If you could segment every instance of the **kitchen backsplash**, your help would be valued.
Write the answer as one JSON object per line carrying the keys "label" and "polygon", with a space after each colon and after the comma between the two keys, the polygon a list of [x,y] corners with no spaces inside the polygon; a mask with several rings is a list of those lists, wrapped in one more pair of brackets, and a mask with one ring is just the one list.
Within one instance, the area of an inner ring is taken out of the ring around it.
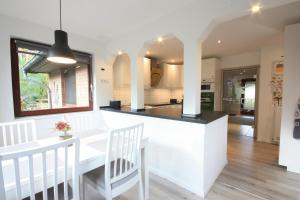
{"label": "kitchen backsplash", "polygon": [[[145,104],[154,104],[167,103],[169,102],[171,98],[176,99],[178,99],[178,101],[181,101],[183,94],[183,89],[149,89],[144,91],[145,99],[144,97]],[[115,87],[113,96],[114,100],[121,100],[123,106],[124,105],[130,105],[130,88],[116,88]]]}

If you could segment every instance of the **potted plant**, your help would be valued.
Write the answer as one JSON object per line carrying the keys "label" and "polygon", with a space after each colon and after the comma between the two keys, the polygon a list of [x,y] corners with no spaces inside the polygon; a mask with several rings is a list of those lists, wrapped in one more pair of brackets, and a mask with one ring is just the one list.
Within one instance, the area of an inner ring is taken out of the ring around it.
{"label": "potted plant", "polygon": [[71,129],[71,127],[69,123],[64,121],[60,121],[56,123],[55,126],[55,130],[59,132],[58,135],[60,137],[63,139],[68,139],[72,137],[73,136],[68,133]]}

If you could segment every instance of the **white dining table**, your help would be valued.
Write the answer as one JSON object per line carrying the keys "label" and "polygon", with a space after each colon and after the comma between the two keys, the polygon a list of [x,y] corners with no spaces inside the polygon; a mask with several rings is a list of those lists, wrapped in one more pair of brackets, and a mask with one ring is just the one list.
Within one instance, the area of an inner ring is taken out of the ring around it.
{"label": "white dining table", "polygon": [[[80,139],[80,145],[79,168],[79,172],[80,178],[85,173],[97,168],[105,165],[106,150],[106,146],[108,134],[108,131],[106,130],[95,129],[95,130],[84,131],[75,133],[72,134]],[[149,199],[149,179],[148,156],[148,145],[149,139],[145,137],[142,141],[141,147],[142,159],[143,183],[145,199]],[[57,137],[51,137],[38,140],[24,144],[17,145],[0,149],[0,152],[17,151],[21,149],[33,148],[50,144],[57,142],[60,139],[56,136]],[[7,180],[11,180],[4,183],[7,191],[7,199],[14,199],[15,191],[15,185],[9,181],[14,180],[14,176],[7,179]],[[13,164],[6,163],[3,167],[3,171],[8,173],[13,168]],[[42,188],[35,188],[36,193],[42,192]],[[22,187],[27,188],[26,181],[22,183]],[[39,179],[34,179],[38,182],[34,185],[39,185]],[[24,191],[24,198],[27,197],[27,193]],[[50,172],[50,174],[46,176],[51,176]],[[26,180],[26,173],[25,175],[24,175]],[[51,181],[51,178],[47,179]]]}

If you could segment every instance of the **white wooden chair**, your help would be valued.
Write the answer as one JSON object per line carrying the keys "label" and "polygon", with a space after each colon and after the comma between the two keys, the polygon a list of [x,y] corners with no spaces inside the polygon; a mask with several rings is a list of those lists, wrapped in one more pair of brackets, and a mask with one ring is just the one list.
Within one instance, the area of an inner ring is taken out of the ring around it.
{"label": "white wooden chair", "polygon": [[[79,138],[73,138],[71,139],[59,142],[46,146],[44,145],[33,148],[28,148],[27,150],[7,151],[3,151],[0,154],[0,199],[3,200],[11,200],[9,199],[20,200],[27,197],[31,200],[40,199],[47,200],[49,195],[49,199],[58,200],[59,196],[62,196],[66,200],[70,199],[68,194],[71,193],[68,189],[68,180],[72,177],[72,192],[74,200],[79,200],[79,177],[78,173],[79,157]],[[59,193],[58,186],[63,186],[63,192]],[[51,189],[53,189],[53,193],[49,193]]]}
{"label": "white wooden chair", "polygon": [[83,197],[85,197],[87,183],[95,189],[99,191],[107,200],[111,200],[115,197],[125,192],[131,188],[139,182],[139,198],[143,200],[144,196],[141,167],[141,143],[143,136],[143,124],[137,125],[125,128],[112,130],[109,135],[107,144],[106,155],[105,167],[101,167],[87,173],[83,177]]}
{"label": "white wooden chair", "polygon": [[80,113],[64,115],[62,118],[62,120],[69,122],[72,128],[71,132],[73,133],[71,134],[82,132],[99,129],[98,125],[99,127],[98,116],[94,113],[91,112],[87,113],[83,113],[85,114]]}
{"label": "white wooden chair", "polygon": [[18,144],[25,143],[36,140],[37,136],[36,135],[36,125],[34,120],[26,120],[22,121],[17,121],[0,123],[0,147],[5,147]]}

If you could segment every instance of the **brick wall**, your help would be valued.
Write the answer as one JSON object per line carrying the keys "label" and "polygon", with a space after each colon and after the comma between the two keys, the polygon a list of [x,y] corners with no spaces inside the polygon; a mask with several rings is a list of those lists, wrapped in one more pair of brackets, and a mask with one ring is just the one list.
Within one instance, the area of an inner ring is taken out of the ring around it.
{"label": "brick wall", "polygon": [[76,71],[76,98],[77,106],[81,107],[84,106],[89,106],[89,86],[88,71],[88,67],[85,65],[81,65],[81,67],[77,68]]}
{"label": "brick wall", "polygon": [[55,71],[50,73],[49,76],[49,86],[51,90],[52,104],[52,108],[61,108],[63,104],[63,81],[64,83],[62,76],[63,75],[61,70],[57,70]]}

